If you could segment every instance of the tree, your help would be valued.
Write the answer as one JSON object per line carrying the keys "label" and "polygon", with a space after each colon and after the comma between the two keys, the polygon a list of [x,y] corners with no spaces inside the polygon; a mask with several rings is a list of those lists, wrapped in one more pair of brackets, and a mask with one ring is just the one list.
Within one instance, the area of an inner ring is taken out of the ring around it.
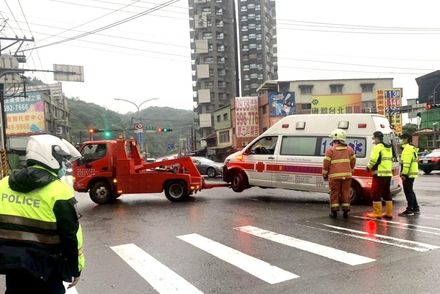
{"label": "tree", "polygon": [[417,131],[417,126],[416,124],[408,123],[403,126],[403,133],[407,133],[411,135],[415,132]]}

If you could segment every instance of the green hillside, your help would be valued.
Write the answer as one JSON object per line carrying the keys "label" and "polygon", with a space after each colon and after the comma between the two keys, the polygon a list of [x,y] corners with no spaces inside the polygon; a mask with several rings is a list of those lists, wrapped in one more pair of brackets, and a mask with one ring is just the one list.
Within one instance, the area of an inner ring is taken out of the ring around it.
{"label": "green hillside", "polygon": [[[83,142],[89,139],[88,130],[90,128],[102,129],[111,131],[111,139],[115,139],[120,134],[125,132],[126,137],[135,136],[132,129],[133,122],[138,121],[142,121],[145,127],[154,128],[170,128],[174,131],[166,133],[147,133],[145,139],[147,143],[149,152],[151,157],[158,157],[175,152],[178,148],[180,138],[187,138],[191,136],[191,129],[194,119],[194,113],[189,110],[184,110],[167,107],[150,107],[143,110],[137,115],[133,113],[122,114],[112,111],[93,103],[89,103],[75,98],[70,98],[68,103],[71,114],[72,139],[75,143],[80,141],[80,135]],[[94,134],[94,139],[101,139],[103,135],[102,133]],[[169,150],[168,145],[174,146],[174,149]]]}

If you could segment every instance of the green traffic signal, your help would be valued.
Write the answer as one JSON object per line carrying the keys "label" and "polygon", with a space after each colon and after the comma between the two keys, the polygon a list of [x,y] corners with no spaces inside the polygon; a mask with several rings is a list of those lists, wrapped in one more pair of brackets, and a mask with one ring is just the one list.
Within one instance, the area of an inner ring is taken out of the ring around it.
{"label": "green traffic signal", "polygon": [[104,137],[106,138],[110,138],[112,134],[110,131],[104,131]]}

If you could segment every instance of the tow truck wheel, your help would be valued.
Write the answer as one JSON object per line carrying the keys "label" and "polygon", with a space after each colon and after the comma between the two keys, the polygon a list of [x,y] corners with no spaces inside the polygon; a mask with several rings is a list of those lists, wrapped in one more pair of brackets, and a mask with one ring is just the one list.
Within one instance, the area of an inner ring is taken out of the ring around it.
{"label": "tow truck wheel", "polygon": [[166,184],[164,189],[167,199],[173,202],[181,202],[186,200],[189,196],[189,194],[187,188],[186,183],[182,181],[171,181]]}
{"label": "tow truck wheel", "polygon": [[247,179],[245,174],[241,171],[238,171],[233,174],[231,182],[231,187],[234,192],[242,192],[247,184]]}
{"label": "tow truck wheel", "polygon": [[114,199],[112,193],[112,192],[109,186],[106,182],[96,182],[90,190],[89,194],[92,201],[98,204],[105,204],[110,202]]}
{"label": "tow truck wheel", "polygon": [[210,178],[215,178],[217,174],[216,175],[216,170],[213,168],[211,167],[207,169],[207,176]]}

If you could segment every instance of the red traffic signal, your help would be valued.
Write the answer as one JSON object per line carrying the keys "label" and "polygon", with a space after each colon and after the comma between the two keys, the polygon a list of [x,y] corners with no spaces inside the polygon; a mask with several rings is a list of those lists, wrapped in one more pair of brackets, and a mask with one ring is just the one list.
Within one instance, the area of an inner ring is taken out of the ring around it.
{"label": "red traffic signal", "polygon": [[157,128],[157,132],[170,132],[173,130],[170,128]]}
{"label": "red traffic signal", "polygon": [[93,134],[95,131],[96,130],[92,128],[88,130],[89,134]]}
{"label": "red traffic signal", "polygon": [[163,129],[161,128],[157,128],[157,132],[163,132]]}

